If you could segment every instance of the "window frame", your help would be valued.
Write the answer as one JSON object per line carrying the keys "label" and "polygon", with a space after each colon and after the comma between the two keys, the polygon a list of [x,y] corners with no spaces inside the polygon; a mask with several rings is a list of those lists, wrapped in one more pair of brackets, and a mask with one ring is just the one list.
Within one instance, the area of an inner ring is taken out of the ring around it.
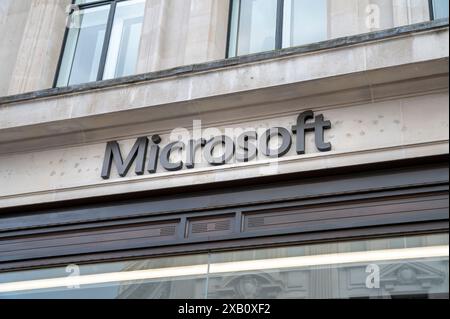
{"label": "window frame", "polygon": [[429,7],[429,11],[430,21],[434,21],[435,19],[434,7],[433,0],[428,0]]}
{"label": "window frame", "polygon": [[436,18],[434,2],[433,0],[428,0],[429,6],[430,21],[434,21],[437,20]]}
{"label": "window frame", "polygon": [[[102,51],[99,63],[99,69],[98,69],[96,81],[102,81],[103,79],[106,63],[111,35],[113,27],[115,14],[118,3],[128,1],[130,0],[100,0],[87,3],[79,4],[75,4],[76,0],[71,0],[71,5],[76,7],[81,10],[98,7],[108,5],[110,5],[107,21],[105,36],[103,43]],[[67,43],[67,40],[70,29],[68,26],[66,26],[61,50],[60,51],[56,72],[53,83],[53,88],[58,88],[58,80],[60,75],[61,67]],[[68,15],[69,19],[74,12],[73,9]]]}
{"label": "window frame", "polygon": [[[284,7],[284,0],[277,0],[276,26],[275,37],[275,49],[273,50],[278,50],[282,49],[283,41],[283,29]],[[233,6],[235,0],[229,0],[228,25],[228,32],[226,47],[226,55],[225,55],[227,59],[231,57],[238,57],[239,55],[230,56],[230,52],[231,41],[230,43],[231,35],[231,30]],[[239,10],[239,16],[240,14],[240,8]],[[239,27],[238,30],[239,33]],[[237,0],[240,1],[242,0]]]}
{"label": "window frame", "polygon": [[[283,34],[284,4],[284,0],[277,0],[276,28],[275,39],[275,49],[273,50],[278,50],[283,49]],[[233,15],[233,5],[235,1],[242,1],[240,0],[229,0],[228,19],[228,30],[226,47],[226,51],[225,58],[231,58],[240,57],[236,53],[234,56],[230,56],[231,36],[231,31]],[[428,0],[429,8],[429,16],[430,21],[436,20],[435,17],[434,7],[433,0]],[[240,15],[240,9],[239,12]]]}

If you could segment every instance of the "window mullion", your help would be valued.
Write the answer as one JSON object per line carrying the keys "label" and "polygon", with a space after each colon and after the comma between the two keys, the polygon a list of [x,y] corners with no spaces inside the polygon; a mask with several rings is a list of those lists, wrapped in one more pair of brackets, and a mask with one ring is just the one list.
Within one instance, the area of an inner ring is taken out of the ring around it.
{"label": "window mullion", "polygon": [[103,76],[106,62],[109,45],[112,31],[115,13],[117,4],[117,0],[111,3],[111,6],[108,18],[107,26],[106,30],[105,35],[102,51],[97,78],[97,82],[103,79]]}
{"label": "window mullion", "polygon": [[278,0],[277,5],[276,29],[275,46],[276,49],[280,49],[282,48],[283,38],[283,24],[284,4],[284,0]]}

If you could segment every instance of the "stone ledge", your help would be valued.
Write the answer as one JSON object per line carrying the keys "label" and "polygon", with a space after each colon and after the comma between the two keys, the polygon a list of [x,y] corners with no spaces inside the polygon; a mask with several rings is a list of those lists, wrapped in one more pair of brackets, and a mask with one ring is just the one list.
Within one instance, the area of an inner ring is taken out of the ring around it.
{"label": "stone ledge", "polygon": [[258,62],[300,54],[337,48],[390,38],[425,31],[442,28],[448,28],[449,22],[449,18],[442,19],[388,29],[379,31],[339,38],[311,44],[302,46],[283,49],[242,56],[210,62],[185,66],[149,73],[130,76],[109,80],[95,82],[72,86],[59,88],[53,88],[10,96],[0,97],[0,106],[7,104],[36,99],[46,98],[59,95],[70,94],[106,88],[167,78],[176,76],[193,74],[206,71],[210,71],[238,65]]}

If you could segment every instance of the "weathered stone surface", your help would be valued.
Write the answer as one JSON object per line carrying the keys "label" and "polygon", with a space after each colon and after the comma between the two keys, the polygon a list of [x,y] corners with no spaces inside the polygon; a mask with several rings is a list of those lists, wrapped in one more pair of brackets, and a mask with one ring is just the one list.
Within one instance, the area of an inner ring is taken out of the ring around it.
{"label": "weathered stone surface", "polygon": [[137,72],[142,73],[152,72],[190,64],[206,62],[225,58],[225,53],[227,38],[229,0],[148,0],[147,2]]}
{"label": "weathered stone surface", "polygon": [[[222,60],[223,38],[223,16],[216,15],[223,10],[224,2],[213,0],[167,1],[149,0],[147,10],[151,19],[146,19],[139,63],[141,72],[152,72],[124,78],[64,88],[39,90],[0,98],[0,208],[193,185],[396,160],[448,154],[448,19],[422,23],[331,40],[304,46]],[[264,158],[248,163],[233,163],[219,168],[201,164],[194,169],[170,173],[160,169],[157,173],[119,178],[114,169],[110,180],[104,181],[100,175],[106,141],[119,140],[124,154],[130,149],[138,136],[160,134],[166,145],[173,128],[191,128],[194,120],[201,120],[204,129],[219,129],[219,133],[226,128],[290,127],[294,122],[298,113],[308,109],[323,114],[333,125],[324,138],[333,144],[332,152],[320,153],[313,146],[312,136],[308,135],[306,155],[299,156],[292,150],[278,162]],[[47,79],[41,88],[48,87],[54,55],[47,51],[53,40],[43,38],[44,30],[61,21],[51,15],[41,21],[44,27],[33,30],[27,25],[20,59],[25,62],[18,65],[13,73],[15,93],[34,89],[38,78]],[[35,65],[27,60],[25,50],[43,50],[37,57],[42,64]],[[48,2],[32,0],[36,7],[35,20]],[[392,18],[402,25],[406,17],[393,11]],[[176,29],[171,22],[180,20],[189,31]],[[175,4],[184,8],[184,12],[172,12]],[[199,37],[190,36],[195,31]]]}
{"label": "weathered stone surface", "polygon": [[8,92],[10,95],[44,89],[51,87],[55,76],[62,45],[66,23],[66,7],[70,2],[70,0],[53,1],[45,0],[32,0],[31,5],[24,29],[20,46],[11,79]]}
{"label": "weathered stone surface", "polygon": [[9,94],[9,87],[18,55],[24,30],[31,5],[31,1],[3,0],[0,3],[0,96],[5,96]]}
{"label": "weathered stone surface", "polygon": [[[294,149],[278,162],[264,158],[248,163],[233,163],[219,167],[211,167],[205,164],[200,164],[193,170],[184,170],[177,172],[166,172],[160,168],[157,174],[146,174],[142,176],[136,176],[131,172],[126,178],[119,178],[114,167],[109,181],[103,181],[100,175],[107,140],[94,143],[85,142],[79,145],[22,153],[0,156],[0,185],[9,185],[0,189],[0,207],[46,202],[147,190],[167,188],[272,175],[403,159],[448,154],[448,90],[410,97],[401,97],[363,103],[350,104],[343,102],[321,107],[318,99],[314,105],[312,98],[298,99],[276,104],[270,103],[259,107],[276,109],[279,114],[266,118],[255,118],[253,112],[246,112],[245,105],[238,111],[218,111],[214,113],[216,122],[201,114],[190,119],[205,119],[204,130],[216,127],[221,130],[234,128],[289,127],[294,123],[299,112],[307,108],[324,114],[325,118],[332,121],[332,129],[326,131],[325,139],[333,144],[332,152],[320,153],[314,147],[313,135],[307,136],[307,154],[302,156],[296,155]],[[134,136],[115,136],[111,135],[111,139],[119,139],[123,154],[127,153],[135,142]],[[156,133],[162,134],[164,144],[168,143],[172,127],[167,127],[166,131],[155,131],[152,126],[148,125],[147,131],[141,133],[149,135]],[[236,121],[235,114],[251,113],[248,119]]]}

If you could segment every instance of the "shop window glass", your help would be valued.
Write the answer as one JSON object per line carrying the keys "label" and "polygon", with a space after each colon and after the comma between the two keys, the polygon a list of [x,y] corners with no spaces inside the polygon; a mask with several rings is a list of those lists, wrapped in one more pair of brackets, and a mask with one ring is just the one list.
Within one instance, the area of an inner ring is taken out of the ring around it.
{"label": "shop window glass", "polygon": [[4,273],[0,273],[0,298],[130,298],[134,299],[245,298],[251,299],[296,298],[397,299],[401,298],[416,299],[449,298],[448,234],[425,235],[362,240],[331,243],[233,251],[194,255],[76,266]]}

